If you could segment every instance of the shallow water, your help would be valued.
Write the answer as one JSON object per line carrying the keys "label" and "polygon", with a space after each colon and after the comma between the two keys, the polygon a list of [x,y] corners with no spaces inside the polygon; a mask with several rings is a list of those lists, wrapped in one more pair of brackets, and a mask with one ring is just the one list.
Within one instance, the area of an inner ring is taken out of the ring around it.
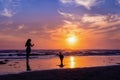
{"label": "shallow water", "polygon": [[41,70],[57,69],[72,68],[79,68],[92,67],[103,66],[116,65],[120,65],[117,63],[120,63],[120,55],[116,55],[114,56],[65,56],[64,59],[63,63],[65,65],[62,67],[59,66],[60,62],[59,58],[57,57],[59,56],[42,56],[38,58],[32,58],[29,60],[29,64],[30,65],[26,66],[26,60],[24,59],[8,59],[10,60],[6,63],[8,64],[1,64],[0,67],[0,72],[1,76],[3,74],[10,74],[15,73],[26,72],[27,67],[30,66],[28,67],[32,70],[30,71]]}

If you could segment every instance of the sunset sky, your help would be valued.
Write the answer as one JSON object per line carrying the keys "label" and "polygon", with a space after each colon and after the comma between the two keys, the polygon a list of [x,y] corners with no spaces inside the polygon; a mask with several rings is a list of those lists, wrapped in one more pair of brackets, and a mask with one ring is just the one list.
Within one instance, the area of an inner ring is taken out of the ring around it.
{"label": "sunset sky", "polygon": [[[71,48],[78,49],[120,49],[120,0],[0,0],[0,49],[24,49],[25,47],[24,48],[25,43],[28,38],[31,38],[33,43],[35,44],[34,49],[67,49]],[[75,37],[75,42],[72,43],[67,39]]]}

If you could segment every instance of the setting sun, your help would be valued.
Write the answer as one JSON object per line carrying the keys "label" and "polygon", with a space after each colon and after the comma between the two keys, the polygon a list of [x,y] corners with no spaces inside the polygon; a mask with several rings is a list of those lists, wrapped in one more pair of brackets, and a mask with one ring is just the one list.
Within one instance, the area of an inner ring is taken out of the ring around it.
{"label": "setting sun", "polygon": [[75,36],[72,36],[67,39],[68,43],[72,44],[76,43],[77,40]]}

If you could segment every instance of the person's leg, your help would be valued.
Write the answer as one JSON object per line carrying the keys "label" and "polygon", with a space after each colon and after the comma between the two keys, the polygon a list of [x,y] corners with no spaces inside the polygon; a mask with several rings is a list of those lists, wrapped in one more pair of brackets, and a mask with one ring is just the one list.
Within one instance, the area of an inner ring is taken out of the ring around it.
{"label": "person's leg", "polygon": [[26,56],[26,60],[28,63],[29,59],[29,53],[27,53]]}

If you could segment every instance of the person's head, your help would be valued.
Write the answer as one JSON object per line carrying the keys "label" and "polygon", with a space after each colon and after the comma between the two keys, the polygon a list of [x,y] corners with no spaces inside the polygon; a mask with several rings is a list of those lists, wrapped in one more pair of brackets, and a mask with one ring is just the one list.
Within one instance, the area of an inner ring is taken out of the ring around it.
{"label": "person's head", "polygon": [[27,43],[31,42],[31,39],[29,39],[28,38]]}
{"label": "person's head", "polygon": [[31,43],[31,39],[30,38],[28,39],[27,40],[25,44],[25,46],[26,46]]}
{"label": "person's head", "polygon": [[29,42],[31,42],[31,39],[26,40]]}

